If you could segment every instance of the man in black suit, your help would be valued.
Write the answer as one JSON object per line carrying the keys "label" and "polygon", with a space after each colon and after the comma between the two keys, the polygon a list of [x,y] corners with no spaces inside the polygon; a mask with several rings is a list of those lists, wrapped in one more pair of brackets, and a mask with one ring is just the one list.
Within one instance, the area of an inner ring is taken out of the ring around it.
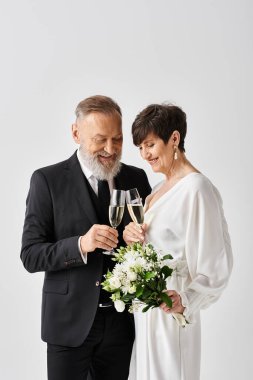
{"label": "man in black suit", "polygon": [[134,333],[133,323],[127,311],[120,313],[115,310],[110,300],[110,294],[102,290],[100,285],[104,274],[114,266],[110,256],[103,255],[101,251],[110,250],[123,243],[122,236],[123,225],[130,222],[129,214],[125,211],[122,224],[117,231],[109,226],[108,215],[109,195],[113,188],[124,190],[137,187],[143,200],[149,194],[151,189],[144,171],[135,167],[126,165],[120,162],[122,145],[121,109],[110,97],[94,96],[80,102],[76,110],[76,121],[72,126],[72,134],[74,139],[80,146],[73,156],[65,161],[35,171],[32,176],[28,195],[22,242],[21,258],[26,269],[31,273],[45,271],[42,306],[42,339],[48,343],[48,380],[86,380],[89,372],[94,380],[127,380]]}

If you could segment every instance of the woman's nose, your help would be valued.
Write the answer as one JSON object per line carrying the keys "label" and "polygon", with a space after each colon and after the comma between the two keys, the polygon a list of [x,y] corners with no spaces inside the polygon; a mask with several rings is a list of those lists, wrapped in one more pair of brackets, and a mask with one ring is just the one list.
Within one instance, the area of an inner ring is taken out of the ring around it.
{"label": "woman's nose", "polygon": [[151,156],[150,152],[148,150],[144,149],[142,149],[141,154],[142,158],[146,160],[150,158]]}

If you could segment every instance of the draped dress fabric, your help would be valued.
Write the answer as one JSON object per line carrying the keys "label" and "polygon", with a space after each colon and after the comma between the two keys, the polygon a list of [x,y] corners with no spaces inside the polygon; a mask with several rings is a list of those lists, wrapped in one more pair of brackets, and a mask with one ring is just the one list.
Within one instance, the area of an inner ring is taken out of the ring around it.
{"label": "draped dress fabric", "polygon": [[[189,323],[185,328],[179,327],[171,315],[166,313],[159,308],[152,309],[145,313],[135,311],[136,340],[132,355],[129,380],[198,380],[200,375],[201,328],[200,323],[200,310],[207,307],[218,299],[227,284],[232,267],[232,255],[230,239],[219,193],[207,177],[199,173],[190,173],[179,181],[176,185],[159,198],[152,206],[148,207],[150,196],[146,200],[145,222],[148,226],[145,240],[152,243],[156,249],[161,250],[164,254],[171,253],[175,262],[179,262],[178,266],[179,270],[168,279],[167,289],[174,289],[180,293],[183,304],[186,308],[184,313]],[[162,185],[154,187],[153,193]]]}

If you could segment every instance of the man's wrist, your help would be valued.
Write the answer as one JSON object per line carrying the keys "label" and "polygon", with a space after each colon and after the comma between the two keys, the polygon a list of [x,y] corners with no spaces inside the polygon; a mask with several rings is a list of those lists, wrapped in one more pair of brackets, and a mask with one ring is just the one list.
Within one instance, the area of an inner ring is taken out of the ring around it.
{"label": "man's wrist", "polygon": [[78,246],[80,254],[84,263],[87,264],[87,253],[89,252],[83,251],[81,244],[81,240],[83,236],[80,236],[78,240]]}

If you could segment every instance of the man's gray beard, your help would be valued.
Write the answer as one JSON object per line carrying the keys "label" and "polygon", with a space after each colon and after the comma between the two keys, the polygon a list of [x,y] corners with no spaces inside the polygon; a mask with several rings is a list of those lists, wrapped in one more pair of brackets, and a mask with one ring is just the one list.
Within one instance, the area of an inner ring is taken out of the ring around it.
{"label": "man's gray beard", "polygon": [[121,158],[121,154],[118,154],[114,163],[111,167],[107,167],[100,162],[98,158],[98,155],[106,155],[104,151],[96,152],[98,153],[92,154],[88,153],[86,149],[85,148],[80,146],[80,153],[81,159],[83,163],[92,173],[98,180],[106,180],[108,181],[112,179],[119,173],[121,166],[120,160]]}

